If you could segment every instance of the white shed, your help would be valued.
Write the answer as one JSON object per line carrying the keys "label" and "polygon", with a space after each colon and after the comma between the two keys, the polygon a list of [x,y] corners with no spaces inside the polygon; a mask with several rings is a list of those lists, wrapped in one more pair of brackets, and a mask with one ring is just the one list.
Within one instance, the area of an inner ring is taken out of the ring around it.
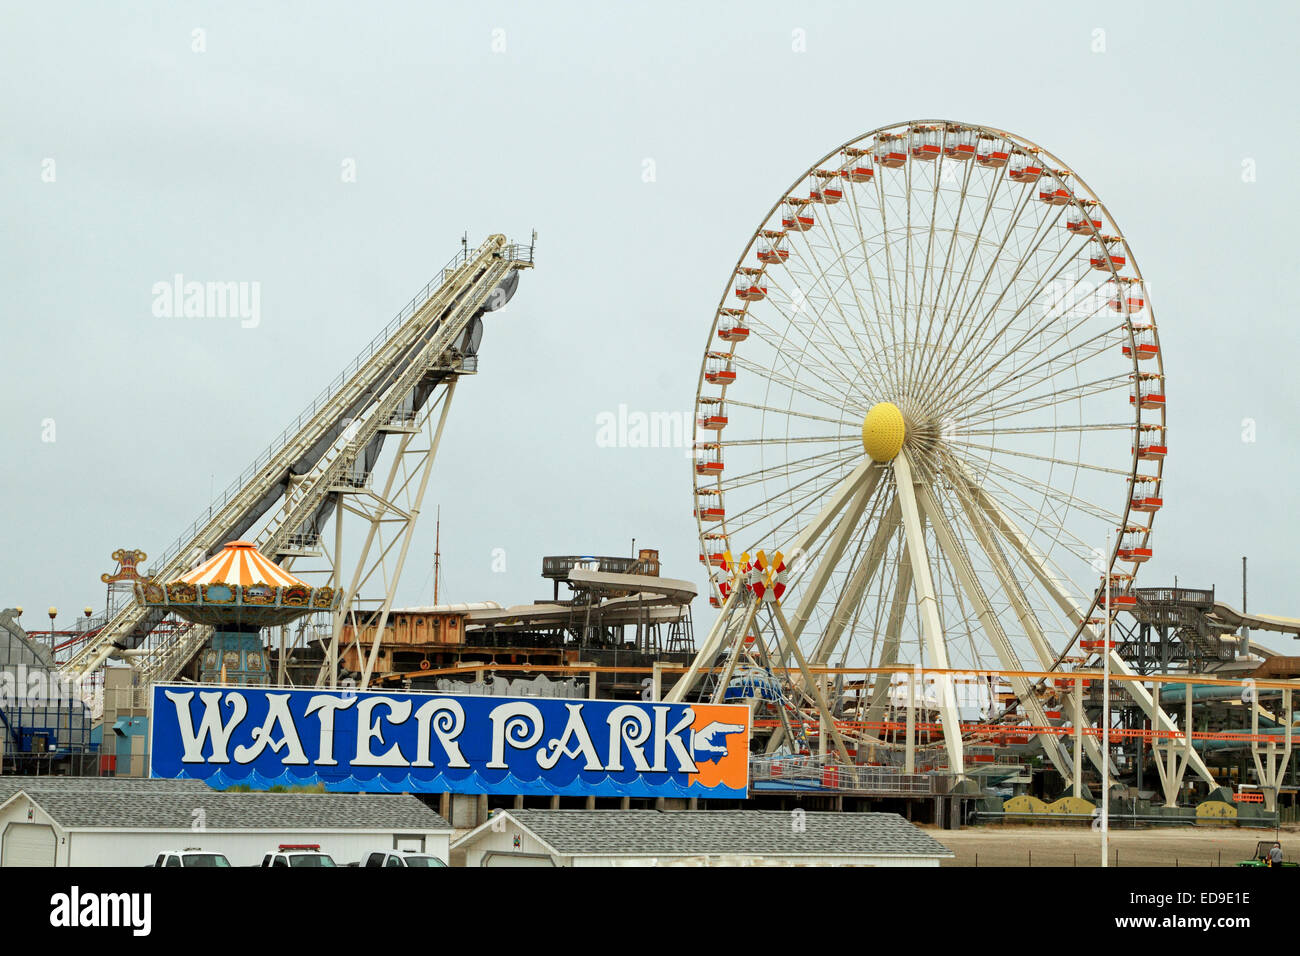
{"label": "white shed", "polygon": [[879,813],[734,810],[665,811],[645,810],[513,810],[499,811],[493,818],[456,840],[452,847],[453,859],[467,866],[722,866],[729,865],[936,866],[954,853],[897,814]]}
{"label": "white shed", "polygon": [[160,852],[191,847],[225,854],[234,866],[259,865],[263,854],[283,844],[316,844],[340,865],[361,860],[370,851],[386,849],[417,849],[448,861],[452,828],[441,816],[411,795],[219,792],[198,781],[126,780],[119,778],[13,777],[0,780],[0,866],[143,866],[152,863]]}

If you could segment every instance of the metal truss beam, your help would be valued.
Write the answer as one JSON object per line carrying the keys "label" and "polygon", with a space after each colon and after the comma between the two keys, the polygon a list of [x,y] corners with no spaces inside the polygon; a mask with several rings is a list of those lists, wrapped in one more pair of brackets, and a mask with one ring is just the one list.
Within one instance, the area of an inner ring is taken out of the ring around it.
{"label": "metal truss beam", "polygon": [[[916,494],[916,484],[906,450],[899,452],[893,463],[898,497],[917,594],[917,603],[927,648],[935,666],[946,669],[950,666],[944,634]],[[963,743],[952,675],[942,674],[935,679],[940,693],[940,716],[950,769],[959,779],[965,776]]]}

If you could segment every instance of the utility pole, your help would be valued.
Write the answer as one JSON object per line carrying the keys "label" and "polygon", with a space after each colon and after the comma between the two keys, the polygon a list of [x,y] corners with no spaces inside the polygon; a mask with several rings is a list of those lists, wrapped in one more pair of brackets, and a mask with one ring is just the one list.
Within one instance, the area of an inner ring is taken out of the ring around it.
{"label": "utility pole", "polygon": [[[1242,612],[1243,616],[1247,614],[1248,610],[1247,603],[1247,559],[1244,555],[1242,558]],[[1250,632],[1248,626],[1243,622],[1241,634],[1243,641],[1242,649],[1247,653],[1249,650],[1249,644]]]}

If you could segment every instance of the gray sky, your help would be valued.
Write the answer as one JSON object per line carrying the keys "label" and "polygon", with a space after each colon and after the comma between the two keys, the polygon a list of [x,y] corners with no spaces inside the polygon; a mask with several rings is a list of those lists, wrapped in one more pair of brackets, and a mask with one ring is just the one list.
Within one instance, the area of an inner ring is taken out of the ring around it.
{"label": "gray sky", "polygon": [[[6,4],[0,16],[0,271],[6,368],[0,383],[4,544],[0,562],[0,606],[23,605],[28,628],[44,624],[44,607],[103,606],[101,574],[118,546],[159,553],[343,366],[455,252],[462,234],[539,232],[538,263],[507,310],[489,317],[478,373],[460,388],[425,511],[443,504],[444,599],[522,602],[550,594],[539,573],[543,553],[624,553],[632,540],[661,549],[665,573],[705,583],[697,558],[689,471],[682,450],[598,448],[596,415],[618,409],[689,412],[714,307],[750,234],[787,185],[826,151],[872,128],[916,117],[943,117],[1011,129],[1064,157],[1108,204],[1140,260],[1160,325],[1170,401],[1166,501],[1139,584],[1211,585],[1238,605],[1241,555],[1251,557],[1250,607],[1300,617],[1291,556],[1300,520],[1290,509],[1297,446],[1295,233],[1297,222],[1294,35],[1300,19],[1292,5],[1028,5],[1023,14],[977,4],[390,4],[284,4]],[[151,287],[174,276],[261,283],[261,321],[155,318]],[[430,601],[433,523],[424,521],[400,599]],[[506,573],[492,572],[492,549],[506,548]],[[1256,442],[1243,442],[1244,418],[1255,419]]]}

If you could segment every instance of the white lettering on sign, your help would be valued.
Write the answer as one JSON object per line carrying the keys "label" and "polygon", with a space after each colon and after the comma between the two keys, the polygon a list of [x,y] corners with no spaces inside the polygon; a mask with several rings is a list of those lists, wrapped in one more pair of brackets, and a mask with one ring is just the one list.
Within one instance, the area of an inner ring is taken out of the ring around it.
{"label": "white lettering on sign", "polygon": [[[230,763],[227,751],[231,735],[247,713],[247,702],[242,694],[231,692],[225,693],[225,703],[233,708],[233,714],[229,722],[223,722],[220,710],[222,691],[199,692],[199,697],[205,707],[197,733],[194,728],[190,710],[190,702],[194,695],[194,691],[174,692],[169,690],[164,692],[176,707],[177,719],[183,747],[182,763]],[[209,738],[212,742],[212,755],[205,760],[203,753],[204,744]]]}
{"label": "white lettering on sign", "polygon": [[411,765],[417,767],[434,767],[430,754],[431,734],[437,738],[447,758],[447,766],[451,768],[466,768],[470,765],[461,752],[457,739],[464,729],[466,717],[462,705],[455,700],[441,699],[430,701],[421,706],[415,714],[417,726],[417,758]]}
{"label": "white lettering on sign", "polygon": [[410,766],[410,761],[404,756],[396,743],[385,753],[376,756],[371,749],[371,742],[377,740],[381,745],[384,741],[380,717],[372,718],[374,710],[381,706],[388,707],[390,714],[388,722],[393,728],[405,722],[410,715],[412,708],[410,700],[401,701],[381,696],[364,698],[358,705],[358,725],[356,753],[353,762],[353,766]]}

